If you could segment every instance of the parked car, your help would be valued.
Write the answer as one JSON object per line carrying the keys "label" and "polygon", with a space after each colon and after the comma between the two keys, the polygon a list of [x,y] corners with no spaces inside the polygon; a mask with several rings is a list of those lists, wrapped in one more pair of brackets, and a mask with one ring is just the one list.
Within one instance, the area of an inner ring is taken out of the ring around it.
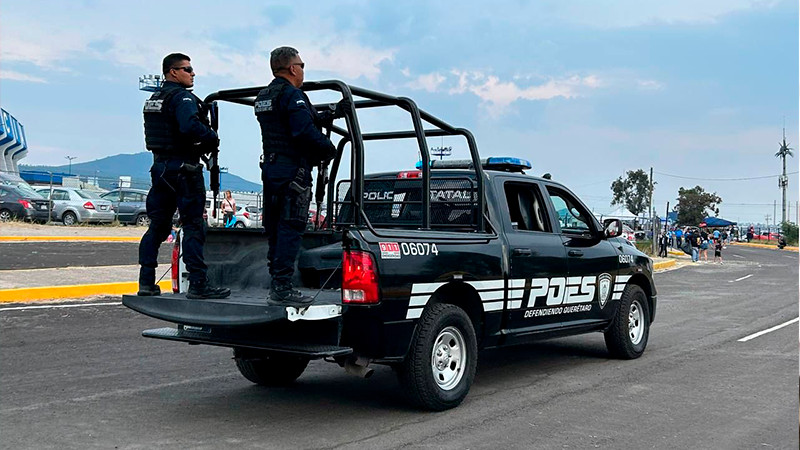
{"label": "parked car", "polygon": [[60,220],[66,225],[73,225],[77,223],[110,223],[114,221],[115,213],[111,201],[101,198],[99,194],[91,191],[67,187],[57,187],[52,189],[52,196],[50,188],[37,189],[38,193],[52,201],[53,207],[53,220]]}
{"label": "parked car", "polygon": [[126,224],[133,224],[139,226],[148,226],[149,220],[146,210],[146,199],[148,192],[147,190],[127,188],[122,188],[110,191],[101,195],[102,198],[111,201],[117,216],[117,220],[121,223]]}
{"label": "parked car", "polygon": [[754,234],[753,239],[756,240],[774,240],[776,241],[780,239],[781,235],[780,233],[772,232],[768,232],[764,231],[759,234]]}
{"label": "parked car", "polygon": [[255,206],[241,206],[237,205],[236,219],[236,223],[234,226],[238,228],[258,228],[262,227],[262,222],[263,218],[262,209]]}
{"label": "parked car", "polygon": [[25,184],[20,183],[16,185],[6,184],[0,184],[0,222],[6,222],[15,219],[44,222],[48,220],[50,208],[50,202]]}

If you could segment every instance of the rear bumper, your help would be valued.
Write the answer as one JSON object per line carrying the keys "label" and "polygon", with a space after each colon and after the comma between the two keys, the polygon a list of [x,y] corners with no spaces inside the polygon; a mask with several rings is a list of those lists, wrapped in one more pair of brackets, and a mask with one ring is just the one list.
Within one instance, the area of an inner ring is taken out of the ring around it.
{"label": "rear bumper", "polygon": [[113,222],[115,215],[114,211],[95,211],[87,210],[87,212],[83,213],[80,219],[82,223],[83,222]]}

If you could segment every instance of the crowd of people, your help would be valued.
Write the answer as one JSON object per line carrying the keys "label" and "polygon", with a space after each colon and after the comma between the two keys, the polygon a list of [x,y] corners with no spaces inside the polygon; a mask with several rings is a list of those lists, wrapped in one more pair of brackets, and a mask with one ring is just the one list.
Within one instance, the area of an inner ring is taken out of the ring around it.
{"label": "crowd of people", "polygon": [[722,255],[722,251],[726,245],[733,241],[735,232],[733,227],[710,230],[693,227],[674,227],[673,229],[663,231],[659,238],[659,252],[658,256],[667,257],[668,248],[679,249],[691,255],[693,262],[708,262],[708,251],[713,249],[714,253],[713,262],[722,264],[723,260]]}

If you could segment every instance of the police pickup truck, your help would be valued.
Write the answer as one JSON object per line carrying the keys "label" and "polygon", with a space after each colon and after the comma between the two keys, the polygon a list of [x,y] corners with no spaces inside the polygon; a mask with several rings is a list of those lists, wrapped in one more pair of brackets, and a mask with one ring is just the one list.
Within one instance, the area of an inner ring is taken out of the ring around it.
{"label": "police pickup truck", "polygon": [[[339,137],[337,158],[319,170],[317,204],[326,204],[327,217],[304,235],[294,283],[316,300],[304,309],[268,305],[267,239],[258,229],[209,229],[204,252],[212,283],[231,287],[234,293],[225,300],[186,300],[186,280],[178,241],[173,252],[173,293],[154,297],[123,296],[125,306],[176,325],[142,332],[145,337],[230,347],[239,370],[249,381],[266,386],[288,384],[300,377],[310,360],[325,359],[365,378],[372,374],[371,364],[392,365],[411,401],[425,409],[444,410],[459,405],[468,393],[476,371],[479,350],[592,332],[602,332],[611,357],[635,359],[644,353],[656,308],[656,290],[652,276],[652,261],[620,236],[623,224],[614,218],[601,224],[568,188],[554,181],[524,174],[531,164],[517,158],[480,158],[473,135],[420,110],[412,100],[350,86],[338,81],[304,83],[305,91],[332,90],[351,102],[355,109],[339,124],[327,124],[327,130]],[[381,139],[415,139],[421,159],[415,169],[364,175],[365,142]],[[356,114],[360,109],[397,106],[410,114],[414,130],[361,133]],[[426,140],[430,136],[460,136],[466,140],[471,159],[458,161],[431,161]],[[206,100],[215,115],[218,101],[252,105],[259,87],[212,93]],[[344,152],[349,150],[349,177],[337,177]]]}

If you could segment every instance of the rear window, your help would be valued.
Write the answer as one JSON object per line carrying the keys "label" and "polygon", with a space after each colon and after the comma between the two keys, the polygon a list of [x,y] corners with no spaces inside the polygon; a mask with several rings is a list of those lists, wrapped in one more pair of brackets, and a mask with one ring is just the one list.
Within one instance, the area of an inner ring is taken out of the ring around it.
{"label": "rear window", "polygon": [[45,198],[40,194],[29,187],[25,185],[20,184],[14,187],[14,189],[18,195],[26,198],[41,199]]}
{"label": "rear window", "polygon": [[81,197],[85,199],[101,199],[102,197],[97,193],[90,191],[78,190],[74,191]]}
{"label": "rear window", "polygon": [[[371,224],[376,227],[403,228],[419,228],[422,224],[422,186],[421,179],[368,179],[364,181],[364,211]],[[473,229],[477,224],[477,189],[474,181],[467,177],[438,178],[431,178],[430,203],[430,223],[432,228],[443,229]],[[336,225],[352,224],[355,209],[352,201],[349,181],[341,181],[337,187],[336,218]]]}

